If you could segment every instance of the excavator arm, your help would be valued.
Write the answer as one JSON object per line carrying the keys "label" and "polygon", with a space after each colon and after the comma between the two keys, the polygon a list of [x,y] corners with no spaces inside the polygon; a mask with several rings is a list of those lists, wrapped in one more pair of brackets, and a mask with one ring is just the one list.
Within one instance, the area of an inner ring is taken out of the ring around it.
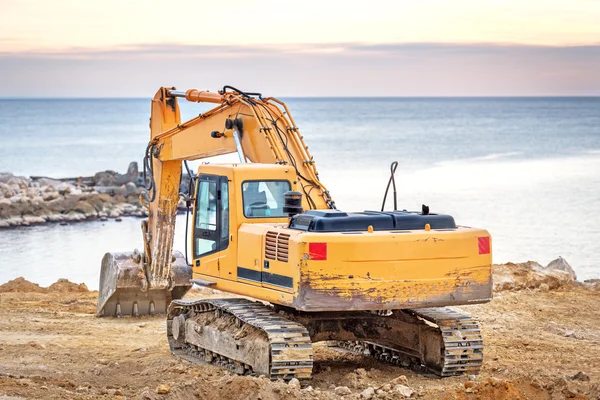
{"label": "excavator arm", "polygon": [[[116,315],[164,312],[171,299],[181,298],[191,286],[189,280],[191,273],[184,256],[172,251],[183,161],[188,161],[237,152],[241,162],[290,165],[296,172],[299,186],[304,193],[303,202],[304,209],[334,209],[335,204],[325,186],[320,182],[315,163],[286,105],[281,101],[272,97],[264,98],[258,93],[247,93],[227,86],[218,92],[200,91],[193,89],[183,92],[167,88],[160,88],[152,100],[150,127],[150,139],[144,158],[144,170],[149,183],[141,199],[148,209],[148,219],[142,222],[144,253],[107,253],[103,258],[97,310],[97,315]],[[215,103],[214,108],[186,122],[181,122],[178,98],[192,102]]]}

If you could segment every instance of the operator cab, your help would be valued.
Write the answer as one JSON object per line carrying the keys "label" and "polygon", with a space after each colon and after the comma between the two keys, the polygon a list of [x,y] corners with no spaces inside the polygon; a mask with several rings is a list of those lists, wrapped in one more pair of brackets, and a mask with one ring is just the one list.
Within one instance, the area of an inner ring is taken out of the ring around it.
{"label": "operator cab", "polygon": [[241,163],[239,164],[204,164],[199,167],[198,172],[193,219],[194,223],[192,241],[193,266],[200,269],[195,272],[218,276],[235,267],[235,261],[228,250],[232,241],[236,241],[239,228],[243,223],[289,223],[289,217],[284,211],[284,193],[295,189],[297,184],[296,174],[293,168],[281,165]]}

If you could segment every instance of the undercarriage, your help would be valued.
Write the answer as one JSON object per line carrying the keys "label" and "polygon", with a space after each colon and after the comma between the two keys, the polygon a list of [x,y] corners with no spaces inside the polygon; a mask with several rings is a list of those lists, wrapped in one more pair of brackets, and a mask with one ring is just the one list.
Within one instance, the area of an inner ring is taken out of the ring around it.
{"label": "undercarriage", "polygon": [[441,376],[459,375],[464,373],[477,374],[483,361],[483,340],[477,322],[465,315],[448,308],[429,308],[409,310],[305,313],[248,300],[237,299],[211,299],[191,301],[175,300],[168,309],[167,328],[168,339],[172,353],[192,362],[215,363],[239,374],[263,375],[272,379],[298,379],[302,382],[307,382],[311,376],[313,364],[312,342],[326,341],[348,350],[419,371],[429,371]]}

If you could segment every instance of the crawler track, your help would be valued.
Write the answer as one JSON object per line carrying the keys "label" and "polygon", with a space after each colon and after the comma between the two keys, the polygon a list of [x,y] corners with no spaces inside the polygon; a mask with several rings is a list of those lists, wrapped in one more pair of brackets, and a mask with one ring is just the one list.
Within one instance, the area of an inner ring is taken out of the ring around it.
{"label": "crawler track", "polygon": [[[369,355],[380,360],[422,371],[427,370],[443,377],[449,376],[460,375],[465,373],[478,374],[483,362],[483,339],[478,324],[470,317],[447,308],[427,308],[421,309],[401,310],[408,316],[417,317],[422,325],[429,323],[438,330],[442,340],[439,357],[426,357],[423,352],[419,353],[402,347],[395,348],[368,341],[337,341],[338,346],[359,354]],[[427,344],[427,338],[420,338],[421,344]]]}
{"label": "crawler track", "polygon": [[[312,341],[305,327],[298,323],[289,320],[276,313],[269,307],[257,302],[237,299],[212,299],[193,301],[174,300],[169,307],[167,321],[167,334],[172,353],[193,362],[210,362],[218,364],[239,374],[247,374],[264,375],[272,379],[281,378],[285,380],[296,378],[303,382],[311,378],[313,363]],[[245,335],[260,335],[249,341],[245,341]],[[228,326],[223,329],[228,320]]]}

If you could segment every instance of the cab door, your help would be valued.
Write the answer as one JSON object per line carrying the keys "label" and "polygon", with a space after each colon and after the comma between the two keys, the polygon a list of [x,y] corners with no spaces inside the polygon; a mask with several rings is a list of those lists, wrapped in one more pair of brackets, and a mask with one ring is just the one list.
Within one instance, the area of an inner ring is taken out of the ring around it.
{"label": "cab door", "polygon": [[228,179],[224,176],[201,174],[198,178],[195,203],[193,241],[193,272],[218,277],[220,274],[220,260],[227,255],[225,251],[229,244],[229,210]]}

